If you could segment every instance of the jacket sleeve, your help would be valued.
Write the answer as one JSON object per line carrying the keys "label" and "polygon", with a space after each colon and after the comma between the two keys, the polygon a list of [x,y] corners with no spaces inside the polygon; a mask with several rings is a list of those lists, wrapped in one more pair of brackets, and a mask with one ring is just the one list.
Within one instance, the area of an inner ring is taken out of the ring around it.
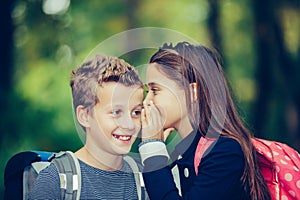
{"label": "jacket sleeve", "polygon": [[[193,177],[194,179],[186,192],[181,197],[175,185],[170,167],[164,167],[155,171],[149,172],[143,174],[146,187],[149,195],[151,199],[165,199],[169,200],[184,199],[201,199],[205,200],[210,199],[210,200],[225,199],[235,199],[232,197],[237,197],[237,199],[243,199],[244,191],[240,180],[243,174],[244,168],[244,156],[240,145],[233,139],[217,142],[213,149],[202,159],[198,169],[198,176]],[[154,161],[149,159],[144,162],[145,166]],[[178,172],[182,174],[183,170]],[[181,183],[185,181],[181,181]]]}

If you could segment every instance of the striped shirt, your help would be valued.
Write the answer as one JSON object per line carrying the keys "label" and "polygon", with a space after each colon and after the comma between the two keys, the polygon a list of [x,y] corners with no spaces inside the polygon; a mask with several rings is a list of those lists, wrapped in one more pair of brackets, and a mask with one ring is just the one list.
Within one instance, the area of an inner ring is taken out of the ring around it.
{"label": "striped shirt", "polygon": [[[134,176],[132,170],[127,162],[123,161],[123,166],[121,170],[113,171],[106,171],[95,168],[79,160],[81,170],[82,180],[82,185],[80,199],[112,199],[116,200],[131,199],[138,199]],[[61,199],[60,184],[58,172],[54,164],[50,164],[48,167],[41,171],[36,181],[30,194],[30,199]]]}

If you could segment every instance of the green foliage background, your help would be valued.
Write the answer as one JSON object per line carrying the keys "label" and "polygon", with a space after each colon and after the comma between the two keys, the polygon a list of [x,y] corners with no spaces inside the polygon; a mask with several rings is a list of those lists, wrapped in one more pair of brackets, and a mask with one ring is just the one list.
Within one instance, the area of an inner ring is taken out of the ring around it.
{"label": "green foliage background", "polygon": [[[71,93],[69,85],[70,71],[79,65],[96,45],[114,34],[133,28],[149,26],[166,28],[175,30],[187,35],[202,44],[212,46],[211,33],[208,27],[209,23],[211,1],[203,0],[166,0],[162,1],[156,0],[90,0],[86,1],[72,0],[66,10],[53,14],[46,14],[45,1],[37,0],[15,0],[11,14],[13,21],[12,65],[3,67],[12,67],[12,86],[10,91],[0,96],[6,99],[5,111],[1,114],[1,139],[0,154],[1,160],[0,171],[4,172],[5,163],[15,153],[28,150],[37,150],[56,151],[69,149],[74,151],[83,145],[75,128],[71,102]],[[299,128],[299,116],[297,111],[299,92],[293,95],[292,89],[298,90],[299,81],[295,81],[291,84],[296,88],[292,88],[281,77],[281,73],[276,64],[268,73],[273,77],[267,116],[263,119],[264,127],[258,130],[251,125],[259,115],[254,110],[259,84],[257,77],[257,45],[255,35],[253,2],[249,0],[223,0],[217,1],[219,8],[219,23],[217,27],[220,33],[221,45],[220,49],[224,60],[225,73],[232,87],[233,92],[242,117],[254,133],[269,139],[276,139],[287,143],[300,151]],[[290,74],[299,74],[300,19],[299,2],[291,0],[287,1],[270,1],[276,10],[276,14],[282,27],[284,42],[289,56],[297,65]],[[137,66],[147,63],[150,56],[155,50],[151,49],[141,52],[137,52],[124,56],[128,61]],[[3,194],[3,182],[1,182],[0,195]],[[289,81],[300,79],[293,78]],[[3,180],[3,172],[0,179]]]}

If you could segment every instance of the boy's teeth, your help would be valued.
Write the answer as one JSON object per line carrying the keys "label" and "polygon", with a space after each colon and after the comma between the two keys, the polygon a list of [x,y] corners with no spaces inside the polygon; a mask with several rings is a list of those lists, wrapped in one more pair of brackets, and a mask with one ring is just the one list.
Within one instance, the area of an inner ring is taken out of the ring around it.
{"label": "boy's teeth", "polygon": [[131,138],[128,136],[120,136],[119,139],[124,140],[129,140]]}
{"label": "boy's teeth", "polygon": [[127,141],[131,139],[131,136],[121,135],[113,135],[115,138],[123,141]]}

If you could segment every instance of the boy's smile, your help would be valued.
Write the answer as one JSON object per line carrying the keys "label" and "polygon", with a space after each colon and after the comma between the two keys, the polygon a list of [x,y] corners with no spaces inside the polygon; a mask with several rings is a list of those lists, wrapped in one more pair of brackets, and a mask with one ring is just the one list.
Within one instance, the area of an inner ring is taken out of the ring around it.
{"label": "boy's smile", "polygon": [[127,86],[114,82],[106,82],[97,88],[97,95],[99,102],[94,107],[89,117],[89,127],[86,128],[89,139],[87,145],[91,145],[98,149],[96,151],[102,154],[107,154],[119,155],[126,154],[130,151],[132,143],[134,142],[141,127],[141,123],[140,119],[142,106],[143,90],[140,86]]}
{"label": "boy's smile", "polygon": [[73,105],[76,115],[77,120],[85,132],[85,136],[80,139],[85,139],[84,146],[77,151],[75,155],[84,162],[96,168],[109,171],[120,170],[124,164],[123,156],[129,152],[141,128],[141,115],[143,95],[143,84],[135,68],[125,61],[116,57],[97,54],[94,58],[86,61],[77,69],[72,71],[70,85],[72,89]]}
{"label": "boy's smile", "polygon": [[132,136],[133,135],[121,135],[113,134],[113,137],[121,141],[125,142],[129,142],[131,140]]}

